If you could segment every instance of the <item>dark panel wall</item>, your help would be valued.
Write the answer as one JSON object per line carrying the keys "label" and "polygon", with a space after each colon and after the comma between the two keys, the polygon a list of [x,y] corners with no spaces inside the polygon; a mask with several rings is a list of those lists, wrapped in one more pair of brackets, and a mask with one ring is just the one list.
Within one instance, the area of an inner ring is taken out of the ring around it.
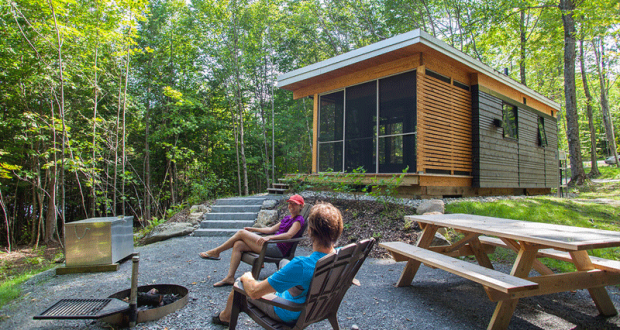
{"label": "dark panel wall", "polygon": [[[557,131],[555,118],[533,111],[526,106],[515,102],[475,85],[472,89],[473,171],[473,186],[484,188],[547,188],[556,187],[558,178],[557,154]],[[518,106],[518,140],[503,137],[503,129],[494,125],[493,119],[502,119],[502,98],[510,103]],[[539,115],[545,119],[545,130],[547,134],[548,146],[543,148],[538,145],[538,129],[537,122]]]}
{"label": "dark panel wall", "polygon": [[519,143],[519,186],[525,188],[545,188],[545,149],[538,145],[538,119],[539,115],[525,109],[518,108],[518,121]]}
{"label": "dark panel wall", "polygon": [[496,188],[514,188],[519,187],[518,166],[518,141],[503,138],[503,131],[501,127],[496,127],[493,123],[494,119],[502,119],[502,101],[498,98],[479,91],[476,84],[472,89],[473,153],[473,187]]}
{"label": "dark panel wall", "polygon": [[554,118],[550,118],[544,117],[544,123],[547,139],[548,145],[545,149],[545,179],[546,187],[557,187],[559,183],[558,149],[557,128],[557,120]]}

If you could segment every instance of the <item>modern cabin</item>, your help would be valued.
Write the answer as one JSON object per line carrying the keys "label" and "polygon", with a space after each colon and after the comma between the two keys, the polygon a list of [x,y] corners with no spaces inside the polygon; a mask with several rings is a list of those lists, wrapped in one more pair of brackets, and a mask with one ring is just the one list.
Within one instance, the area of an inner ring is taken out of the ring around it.
{"label": "modern cabin", "polygon": [[349,172],[362,167],[367,177],[389,177],[408,168],[400,190],[402,194],[419,197],[539,194],[547,193],[558,185],[557,113],[561,105],[419,29],[280,75],[278,87],[292,91],[295,99],[311,96],[314,105],[313,132],[312,176],[322,172]]}

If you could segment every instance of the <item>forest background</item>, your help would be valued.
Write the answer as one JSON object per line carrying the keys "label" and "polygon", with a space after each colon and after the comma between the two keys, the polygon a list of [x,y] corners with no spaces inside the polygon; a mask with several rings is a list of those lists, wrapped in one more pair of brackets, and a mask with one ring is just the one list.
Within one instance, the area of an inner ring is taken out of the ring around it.
{"label": "forest background", "polygon": [[264,192],[270,183],[285,174],[311,172],[312,125],[312,100],[293,100],[291,93],[274,86],[278,75],[414,29],[419,28],[492,67],[561,104],[558,117],[559,149],[570,153],[573,183],[581,183],[586,178],[581,158],[593,161],[589,175],[597,176],[596,159],[615,152],[618,139],[613,133],[620,125],[619,45],[620,9],[619,1],[519,0],[486,1],[478,0],[252,0],[18,0],[0,0],[0,245],[10,251],[13,245],[61,242],[63,223],[98,216],[133,215],[142,225],[163,218],[172,210],[220,196]]}

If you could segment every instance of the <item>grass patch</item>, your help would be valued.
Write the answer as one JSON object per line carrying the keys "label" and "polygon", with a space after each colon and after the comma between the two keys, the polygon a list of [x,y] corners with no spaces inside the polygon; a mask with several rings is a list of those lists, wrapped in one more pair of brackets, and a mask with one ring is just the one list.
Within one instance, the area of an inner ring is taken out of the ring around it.
{"label": "grass patch", "polygon": [[1,282],[0,285],[0,309],[9,302],[19,297],[21,293],[21,284],[31,278],[31,277],[44,271],[55,267],[55,265],[51,263],[44,265],[40,268],[33,269],[26,272],[10,278]]}
{"label": "grass patch", "polygon": [[598,167],[599,171],[602,175],[596,179],[620,179],[620,169],[619,169],[614,165],[610,165],[608,166],[600,166]]}

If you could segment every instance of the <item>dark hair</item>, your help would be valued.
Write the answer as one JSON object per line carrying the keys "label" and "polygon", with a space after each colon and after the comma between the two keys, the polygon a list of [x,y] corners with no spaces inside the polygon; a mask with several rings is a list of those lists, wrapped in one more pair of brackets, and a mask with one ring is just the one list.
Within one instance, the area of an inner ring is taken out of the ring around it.
{"label": "dark hair", "polygon": [[308,219],[308,235],[313,242],[317,242],[323,247],[332,247],[343,232],[343,222],[341,212],[331,204],[321,202],[312,207]]}

